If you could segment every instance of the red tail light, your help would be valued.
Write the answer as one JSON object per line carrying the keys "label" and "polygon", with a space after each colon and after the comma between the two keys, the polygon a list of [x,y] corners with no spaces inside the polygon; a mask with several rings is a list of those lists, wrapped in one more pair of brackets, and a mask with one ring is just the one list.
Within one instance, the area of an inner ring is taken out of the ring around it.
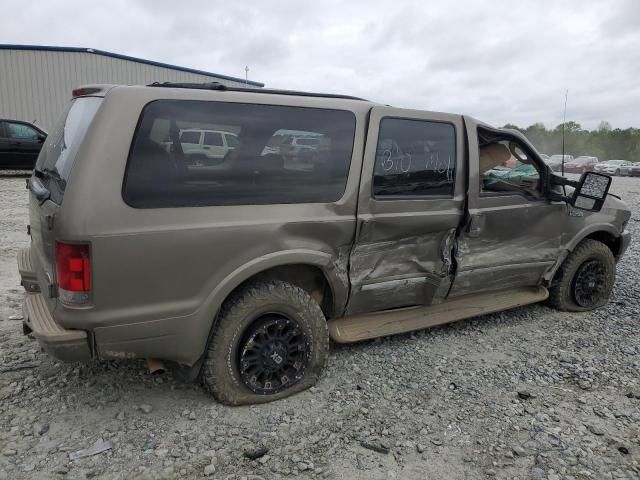
{"label": "red tail light", "polygon": [[57,281],[59,289],[69,292],[89,292],[91,287],[90,249],[88,244],[69,244],[61,242],[56,242],[56,267]]}

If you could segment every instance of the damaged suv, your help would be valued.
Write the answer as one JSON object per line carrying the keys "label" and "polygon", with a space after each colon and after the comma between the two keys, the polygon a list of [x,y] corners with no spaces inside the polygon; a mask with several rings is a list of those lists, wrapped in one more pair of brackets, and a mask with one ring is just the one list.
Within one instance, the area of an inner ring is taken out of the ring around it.
{"label": "damaged suv", "polygon": [[[541,301],[561,310],[588,311],[606,303],[614,283],[616,263],[629,244],[629,210],[619,198],[607,194],[612,178],[588,171],[577,182],[555,175],[525,137],[516,131],[493,128],[468,116],[395,108],[351,97],[271,90],[232,89],[216,84],[156,84],[149,86],[89,86],[78,89],[43,148],[29,182],[31,247],[19,253],[18,266],[26,290],[24,331],[33,334],[48,353],[63,360],[147,358],[172,362],[186,377],[199,378],[216,399],[227,404],[257,403],[282,398],[315,384],[325,364],[330,340],[346,343],[405,332]],[[197,167],[190,162],[180,133],[192,130],[234,132],[235,143],[217,163]],[[286,155],[270,146],[293,132],[300,137],[318,139],[313,158]]]}

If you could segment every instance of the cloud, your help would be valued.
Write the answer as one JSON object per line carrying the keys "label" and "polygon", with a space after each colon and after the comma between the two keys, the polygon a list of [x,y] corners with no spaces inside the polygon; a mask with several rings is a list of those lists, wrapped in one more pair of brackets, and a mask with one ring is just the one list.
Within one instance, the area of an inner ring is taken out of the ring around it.
{"label": "cloud", "polygon": [[468,114],[497,125],[512,123],[524,126],[540,121],[551,127],[561,121],[564,92],[569,89],[567,118],[594,129],[601,120],[609,120],[614,127],[640,126],[640,90],[637,86],[640,73],[640,2],[629,0],[590,3],[574,0],[559,2],[548,0],[521,2],[460,0],[456,2],[390,1],[345,2],[336,0],[312,2],[265,0],[259,3],[195,0],[103,1],[98,9],[83,2],[62,0],[55,3],[24,3],[12,13],[12,22],[4,22],[0,40],[5,43],[25,43],[92,47],[242,77],[247,64],[250,78],[264,82],[268,87],[297,89],[350,94],[397,106]]}

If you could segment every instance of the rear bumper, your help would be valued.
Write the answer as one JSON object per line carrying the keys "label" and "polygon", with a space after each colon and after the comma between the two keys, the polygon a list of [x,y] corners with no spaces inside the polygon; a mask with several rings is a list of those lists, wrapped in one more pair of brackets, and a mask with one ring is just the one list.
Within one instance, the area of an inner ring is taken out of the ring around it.
{"label": "rear bumper", "polygon": [[56,323],[49,311],[44,298],[41,293],[31,293],[26,295],[23,307],[23,326],[25,334],[33,333],[42,348],[53,357],[63,361],[83,361],[90,360],[92,356],[88,333],[86,331],[65,329]]}
{"label": "rear bumper", "polygon": [[17,256],[18,270],[21,277],[21,285],[29,292],[39,292],[40,290],[37,277],[32,259],[30,248],[26,248],[19,250]]}

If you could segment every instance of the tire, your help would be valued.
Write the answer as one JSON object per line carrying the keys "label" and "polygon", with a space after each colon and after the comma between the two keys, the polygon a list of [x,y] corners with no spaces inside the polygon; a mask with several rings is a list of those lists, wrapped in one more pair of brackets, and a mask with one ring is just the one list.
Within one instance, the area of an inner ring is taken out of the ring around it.
{"label": "tire", "polygon": [[[598,241],[590,239],[584,239],[568,256],[556,274],[549,290],[550,294],[546,303],[550,306],[559,310],[576,312],[593,310],[607,303],[615,281],[615,259],[610,249],[604,244]],[[592,290],[593,294],[589,295]]]}
{"label": "tire", "polygon": [[616,169],[614,174],[615,176],[619,176],[620,174],[620,170],[618,169]]}
{"label": "tire", "polygon": [[328,329],[326,319],[319,305],[305,290],[283,281],[272,280],[252,283],[232,295],[223,305],[206,353],[201,376],[204,386],[219,402],[229,405],[264,403],[284,398],[308,388],[316,383],[327,360],[329,345]]}

